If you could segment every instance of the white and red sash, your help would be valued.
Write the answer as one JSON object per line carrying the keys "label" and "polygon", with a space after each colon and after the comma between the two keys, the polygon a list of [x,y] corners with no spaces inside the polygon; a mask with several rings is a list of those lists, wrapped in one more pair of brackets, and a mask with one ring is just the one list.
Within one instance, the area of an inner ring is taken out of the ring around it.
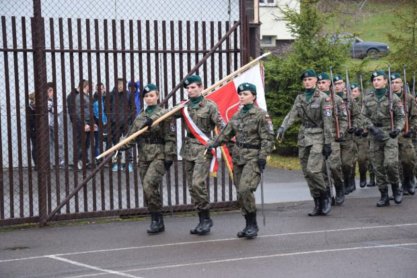
{"label": "white and red sash", "polygon": [[[209,142],[209,139],[201,130],[195,123],[190,116],[187,107],[182,108],[182,114],[186,124],[189,130],[198,141],[203,145],[207,147]],[[211,149],[211,152],[213,156],[212,160],[210,164],[210,173],[212,176],[216,176],[217,174],[218,167],[218,163],[215,149]]]}

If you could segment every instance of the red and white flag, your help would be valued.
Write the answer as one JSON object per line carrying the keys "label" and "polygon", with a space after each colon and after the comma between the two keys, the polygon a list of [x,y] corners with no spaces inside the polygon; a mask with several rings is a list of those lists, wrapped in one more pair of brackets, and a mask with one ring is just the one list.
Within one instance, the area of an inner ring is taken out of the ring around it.
{"label": "red and white flag", "polygon": [[[257,64],[214,92],[209,94],[206,98],[215,102],[224,121],[227,123],[239,109],[239,97],[237,93],[237,89],[239,85],[246,82],[254,84],[257,90],[256,103],[259,107],[266,111],[267,111],[265,96],[263,67],[259,63]],[[231,157],[229,151],[226,146],[222,146],[221,150],[230,174],[233,170],[233,166]]]}

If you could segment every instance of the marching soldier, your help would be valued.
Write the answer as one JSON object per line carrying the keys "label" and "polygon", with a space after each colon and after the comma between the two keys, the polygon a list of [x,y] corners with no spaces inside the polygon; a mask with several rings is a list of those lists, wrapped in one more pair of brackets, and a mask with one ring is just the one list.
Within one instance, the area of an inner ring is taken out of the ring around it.
{"label": "marching soldier", "polygon": [[327,215],[331,210],[331,202],[327,192],[322,171],[323,167],[324,158],[326,159],[331,155],[332,131],[332,108],[330,103],[325,100],[329,97],[324,93],[320,92],[316,87],[317,80],[317,76],[314,70],[308,69],[302,74],[301,79],[305,90],[296,97],[294,104],[290,111],[286,116],[281,126],[277,132],[277,138],[282,138],[284,133],[294,122],[299,121],[301,122],[298,138],[299,156],[303,172],[315,204],[313,211],[308,214],[310,216]]}
{"label": "marching soldier", "polygon": [[346,195],[354,191],[356,188],[354,176],[355,172],[353,167],[355,158],[357,151],[356,146],[353,141],[354,135],[353,133],[355,132],[360,123],[360,107],[352,99],[346,92],[346,85],[343,78],[339,75],[335,75],[333,79],[336,94],[342,98],[346,106],[347,114],[348,129],[341,143],[341,147],[342,169],[344,177],[345,187],[345,193]]}
{"label": "marching soldier", "polygon": [[397,138],[404,126],[404,111],[402,101],[394,94],[390,95],[387,89],[387,77],[384,71],[381,70],[372,72],[371,81],[373,84],[374,90],[365,97],[363,114],[364,118],[364,126],[372,135],[370,142],[371,158],[372,163],[375,173],[377,185],[381,194],[381,198],[377,203],[377,207],[382,207],[390,205],[388,194],[388,184],[391,184],[394,197],[394,201],[398,204],[402,202],[402,191],[399,185],[398,156],[398,140]]}
{"label": "marching soldier", "polygon": [[[327,95],[327,102],[330,102],[333,108],[333,119],[332,138],[331,146],[332,152],[326,163],[328,162],[334,183],[336,192],[335,203],[337,205],[343,204],[345,198],[344,195],[344,183],[342,169],[340,142],[342,140],[347,128],[346,113],[346,107],[341,97],[330,92],[331,82],[329,75],[325,72],[318,75],[318,89]],[[326,169],[323,169],[324,179],[326,183],[327,190],[330,190],[330,184],[327,184],[328,178]]]}
{"label": "marching soldier", "polygon": [[[356,135],[353,139],[356,146],[357,151],[357,155],[354,159],[353,170],[354,172],[356,168],[356,161],[358,164],[360,180],[360,187],[363,188],[367,186],[367,177],[366,177],[368,169],[369,161],[368,156],[369,158],[369,138],[362,136],[363,132],[363,129],[359,128],[355,133]],[[362,94],[361,89],[357,83],[353,83],[349,86],[351,87],[352,98],[358,105],[362,111],[362,106],[364,97]],[[371,174],[373,176],[373,170]]]}
{"label": "marching soldier", "polygon": [[[176,140],[175,127],[172,121],[167,120],[149,129],[141,136],[137,138],[138,153],[139,161],[139,174],[143,185],[144,195],[146,199],[149,211],[151,215],[151,223],[147,232],[150,234],[156,234],[165,230],[163,218],[161,211],[162,205],[162,201],[160,189],[165,172],[169,170],[176,156]],[[158,113],[163,113],[164,109],[157,105],[159,97],[159,92],[155,84],[149,84],[143,88],[143,98],[147,106],[143,113],[139,114],[133,123],[127,136],[131,135],[142,128],[145,125],[150,126],[149,120],[154,115]],[[125,148],[131,147],[134,143],[130,143]]]}
{"label": "marching soldier", "polygon": [[266,158],[273,148],[273,128],[266,111],[254,105],[257,93],[256,86],[250,83],[244,83],[239,85],[237,91],[239,95],[241,108],[232,118],[226,127],[218,137],[208,148],[211,149],[228,142],[235,136],[236,141],[232,150],[234,182],[237,190],[238,203],[246,220],[246,224],[245,228],[237,233],[238,238],[246,237],[245,238],[251,239],[257,236],[258,228],[256,217],[256,207],[254,194],[261,179],[261,176],[266,164]]}
{"label": "marching soldier", "polygon": [[199,218],[199,222],[195,228],[190,230],[190,234],[204,235],[208,234],[213,225],[213,221],[210,217],[210,205],[206,182],[209,175],[210,165],[213,158],[211,153],[206,151],[206,147],[209,142],[204,139],[210,137],[216,126],[220,129],[224,128],[224,123],[218,111],[217,105],[212,101],[205,99],[202,93],[204,88],[200,76],[196,75],[191,75],[186,78],[184,85],[188,93],[189,101],[183,109],[174,116],[178,117],[182,117],[186,124],[187,135],[184,140],[180,153],[183,159],[185,166],[186,178],[192,200],[198,212]]}
{"label": "marching soldier", "polygon": [[416,104],[412,96],[408,93],[399,73],[391,73],[391,88],[394,94],[398,96],[403,102],[405,114],[405,123],[403,133],[399,135],[398,142],[399,150],[398,150],[400,162],[399,172],[402,183],[404,194],[415,194],[415,184],[414,169],[416,165],[416,156],[412,140],[413,135],[417,126],[417,111]]}

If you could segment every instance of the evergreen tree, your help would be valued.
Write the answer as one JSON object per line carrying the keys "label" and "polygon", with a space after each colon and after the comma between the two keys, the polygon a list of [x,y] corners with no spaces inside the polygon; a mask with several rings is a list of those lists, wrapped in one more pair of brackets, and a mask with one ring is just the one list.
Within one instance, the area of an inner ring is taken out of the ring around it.
{"label": "evergreen tree", "polygon": [[407,75],[410,77],[412,76],[411,71],[417,71],[417,4],[417,0],[407,0],[410,9],[408,13],[401,13],[396,10],[395,14],[400,20],[393,22],[393,26],[396,31],[387,34],[389,42],[394,46],[395,52],[391,52],[388,57],[388,59],[394,69],[402,69],[404,63],[407,67],[407,71],[411,74]]}
{"label": "evergreen tree", "polygon": [[[328,72],[331,66],[337,70],[347,60],[347,46],[341,44],[337,41],[331,40],[330,35],[324,34],[322,30],[328,19],[328,15],[321,14],[317,8],[318,0],[301,0],[300,12],[287,8],[282,10],[284,18],[287,22],[287,26],[296,38],[290,51],[283,57],[273,57],[265,64],[267,96],[268,108],[274,120],[274,126],[279,126],[290,109],[298,93],[302,90],[300,77],[304,69],[310,68],[315,69],[317,73],[324,71]],[[296,150],[298,127],[294,127],[286,132],[286,137],[283,143],[277,146],[279,152],[295,152]]]}

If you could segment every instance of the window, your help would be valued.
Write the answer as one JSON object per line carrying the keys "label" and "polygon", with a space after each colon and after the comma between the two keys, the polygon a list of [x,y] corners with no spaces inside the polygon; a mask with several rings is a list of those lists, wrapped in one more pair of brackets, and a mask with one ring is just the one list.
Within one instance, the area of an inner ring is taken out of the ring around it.
{"label": "window", "polygon": [[261,45],[266,46],[271,46],[275,45],[275,36],[262,36],[261,43]]}
{"label": "window", "polygon": [[276,6],[276,0],[259,0],[259,5],[262,6]]}

